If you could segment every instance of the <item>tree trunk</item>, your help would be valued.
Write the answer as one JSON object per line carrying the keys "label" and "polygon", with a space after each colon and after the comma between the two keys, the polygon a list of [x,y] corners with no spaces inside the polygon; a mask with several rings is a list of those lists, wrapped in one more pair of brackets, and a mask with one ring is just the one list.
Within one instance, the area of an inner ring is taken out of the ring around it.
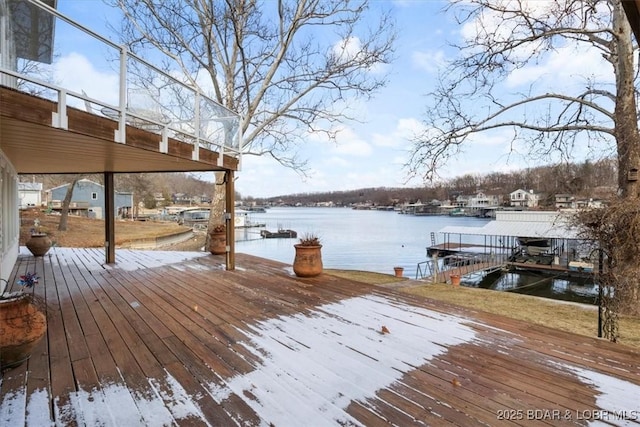
{"label": "tree trunk", "polygon": [[[207,240],[210,233],[212,232],[216,225],[225,224],[224,216],[225,210],[225,189],[224,182],[225,172],[215,172],[214,174],[215,178],[210,206],[210,213],[207,234]],[[209,241],[206,242],[206,247],[208,247]]]}
{"label": "tree trunk", "polygon": [[637,178],[637,173],[640,168],[640,137],[637,120],[637,109],[635,97],[632,32],[620,1],[615,1],[614,8],[613,30],[616,36],[614,40],[615,45],[614,52],[616,63],[616,88],[615,123],[615,133],[617,145],[617,154],[619,163],[618,174],[618,182],[619,194],[624,198],[639,198],[640,182]]}
{"label": "tree trunk", "polygon": [[[634,73],[633,61],[634,53],[631,29],[620,1],[615,1],[613,14],[614,47],[616,78],[615,133],[617,146],[618,168],[618,192],[623,199],[634,200],[639,198],[640,182],[638,177],[640,169],[640,134],[638,130],[637,113],[637,107],[635,98]],[[639,297],[640,279],[639,275],[631,272],[637,270],[637,261],[640,254],[640,250],[617,253],[619,271],[627,272],[624,280],[616,284],[616,297],[623,312],[629,312],[629,308],[638,307],[640,302]]]}
{"label": "tree trunk", "polygon": [[74,188],[76,184],[79,180],[81,176],[75,176],[68,188],[62,205],[61,215],[58,227],[58,231],[67,231],[68,217],[69,207],[71,202]]}

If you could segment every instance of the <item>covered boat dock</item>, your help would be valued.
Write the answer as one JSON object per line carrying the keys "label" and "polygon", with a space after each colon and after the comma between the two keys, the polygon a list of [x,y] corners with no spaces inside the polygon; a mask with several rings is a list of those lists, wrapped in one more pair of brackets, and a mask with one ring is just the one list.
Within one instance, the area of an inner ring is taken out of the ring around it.
{"label": "covered boat dock", "polygon": [[447,226],[440,230],[439,234],[443,235],[443,242],[437,244],[432,236],[432,245],[427,248],[428,257],[449,257],[449,259],[465,259],[472,255],[482,258],[502,259],[505,268],[551,271],[555,273],[577,274],[592,273],[597,267],[594,258],[595,254],[593,242],[581,239],[577,229],[570,224],[570,213],[562,211],[497,211],[496,220],[488,223],[481,227],[455,226]]}

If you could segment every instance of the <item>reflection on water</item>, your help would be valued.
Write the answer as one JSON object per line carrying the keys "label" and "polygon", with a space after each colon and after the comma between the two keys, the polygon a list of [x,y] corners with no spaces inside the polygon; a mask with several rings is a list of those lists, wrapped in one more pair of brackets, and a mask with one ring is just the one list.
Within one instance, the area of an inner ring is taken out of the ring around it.
{"label": "reflection on water", "polygon": [[[465,217],[401,215],[395,212],[358,210],[343,208],[272,208],[263,213],[252,213],[250,220],[266,224],[266,229],[273,231],[283,228],[297,231],[299,236],[309,232],[317,234],[323,242],[322,257],[325,268],[360,270],[392,274],[395,266],[403,267],[405,277],[415,278],[418,264],[427,260],[426,247],[432,244],[431,238],[432,232],[437,243],[442,243],[443,236],[437,232],[445,226],[454,225],[470,227],[481,227],[489,220]],[[528,273],[517,274],[509,273],[498,274],[484,277],[478,274],[463,277],[462,284],[483,288],[518,292],[558,299],[588,303],[594,303],[598,288],[588,281],[562,279]],[[265,239],[261,237],[259,228],[237,229],[236,251],[292,264],[295,255],[294,246],[298,239]],[[483,236],[465,236],[464,243],[477,244],[481,252],[486,242]]]}
{"label": "reflection on water", "polygon": [[462,284],[466,286],[503,291],[508,291],[542,297],[588,304],[597,304],[598,287],[591,278],[565,277],[556,277],[545,274],[531,272],[519,271],[518,273],[506,272],[498,272],[484,276],[478,275],[466,276]]}

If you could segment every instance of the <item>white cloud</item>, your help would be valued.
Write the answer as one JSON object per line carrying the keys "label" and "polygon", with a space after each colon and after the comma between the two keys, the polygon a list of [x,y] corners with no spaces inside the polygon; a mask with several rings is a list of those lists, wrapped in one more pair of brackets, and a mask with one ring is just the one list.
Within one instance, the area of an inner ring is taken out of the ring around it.
{"label": "white cloud", "polygon": [[343,128],[337,135],[336,139],[337,143],[332,151],[340,154],[353,156],[364,157],[370,156],[373,152],[371,145],[364,140],[350,128]]}
{"label": "white cloud", "polygon": [[325,132],[310,132],[307,139],[310,141],[322,144],[330,147],[330,152],[346,155],[362,157],[371,155],[372,151],[371,145],[360,137],[351,127],[343,126],[333,128],[331,132],[335,132],[335,138],[333,141]]}
{"label": "white cloud", "polygon": [[611,65],[604,60],[599,50],[584,45],[568,45],[560,48],[548,54],[545,62],[541,64],[530,65],[513,71],[505,82],[508,87],[515,87],[536,82],[544,84],[551,90],[558,88],[566,89],[567,85],[575,85],[584,86],[584,78],[593,78],[600,83],[613,83],[614,77]]}
{"label": "white cloud", "polygon": [[429,73],[437,73],[446,63],[445,53],[441,49],[436,51],[414,51],[411,55],[411,60],[413,65],[418,68],[428,72]]}
{"label": "white cloud", "polygon": [[57,84],[68,89],[78,92],[85,91],[88,96],[115,105],[118,103],[119,84],[119,77],[116,73],[99,71],[86,57],[78,53],[73,52],[60,58],[54,65],[54,79]]}
{"label": "white cloud", "polygon": [[410,140],[424,132],[424,127],[418,119],[414,118],[402,118],[397,121],[395,129],[391,132],[387,134],[373,133],[372,138],[373,144],[379,147],[403,148],[407,146],[409,140]]}
{"label": "white cloud", "polygon": [[326,160],[325,164],[328,166],[332,166],[342,168],[346,168],[350,166],[351,162],[341,157],[333,156]]}
{"label": "white cloud", "polygon": [[363,53],[362,48],[362,43],[358,37],[353,36],[341,40],[333,46],[333,53],[337,59],[341,62],[346,62],[352,60]]}

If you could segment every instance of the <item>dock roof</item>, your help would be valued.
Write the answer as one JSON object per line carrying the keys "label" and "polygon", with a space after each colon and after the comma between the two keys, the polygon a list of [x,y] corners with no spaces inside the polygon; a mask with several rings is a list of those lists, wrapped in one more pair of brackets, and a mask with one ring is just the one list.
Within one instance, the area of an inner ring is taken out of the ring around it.
{"label": "dock roof", "polygon": [[444,234],[478,235],[489,236],[504,236],[527,237],[532,238],[537,237],[567,239],[576,239],[580,238],[578,230],[570,225],[568,213],[562,212],[502,212],[498,211],[496,214],[496,220],[490,222],[480,227],[458,226],[448,226],[438,231]]}

